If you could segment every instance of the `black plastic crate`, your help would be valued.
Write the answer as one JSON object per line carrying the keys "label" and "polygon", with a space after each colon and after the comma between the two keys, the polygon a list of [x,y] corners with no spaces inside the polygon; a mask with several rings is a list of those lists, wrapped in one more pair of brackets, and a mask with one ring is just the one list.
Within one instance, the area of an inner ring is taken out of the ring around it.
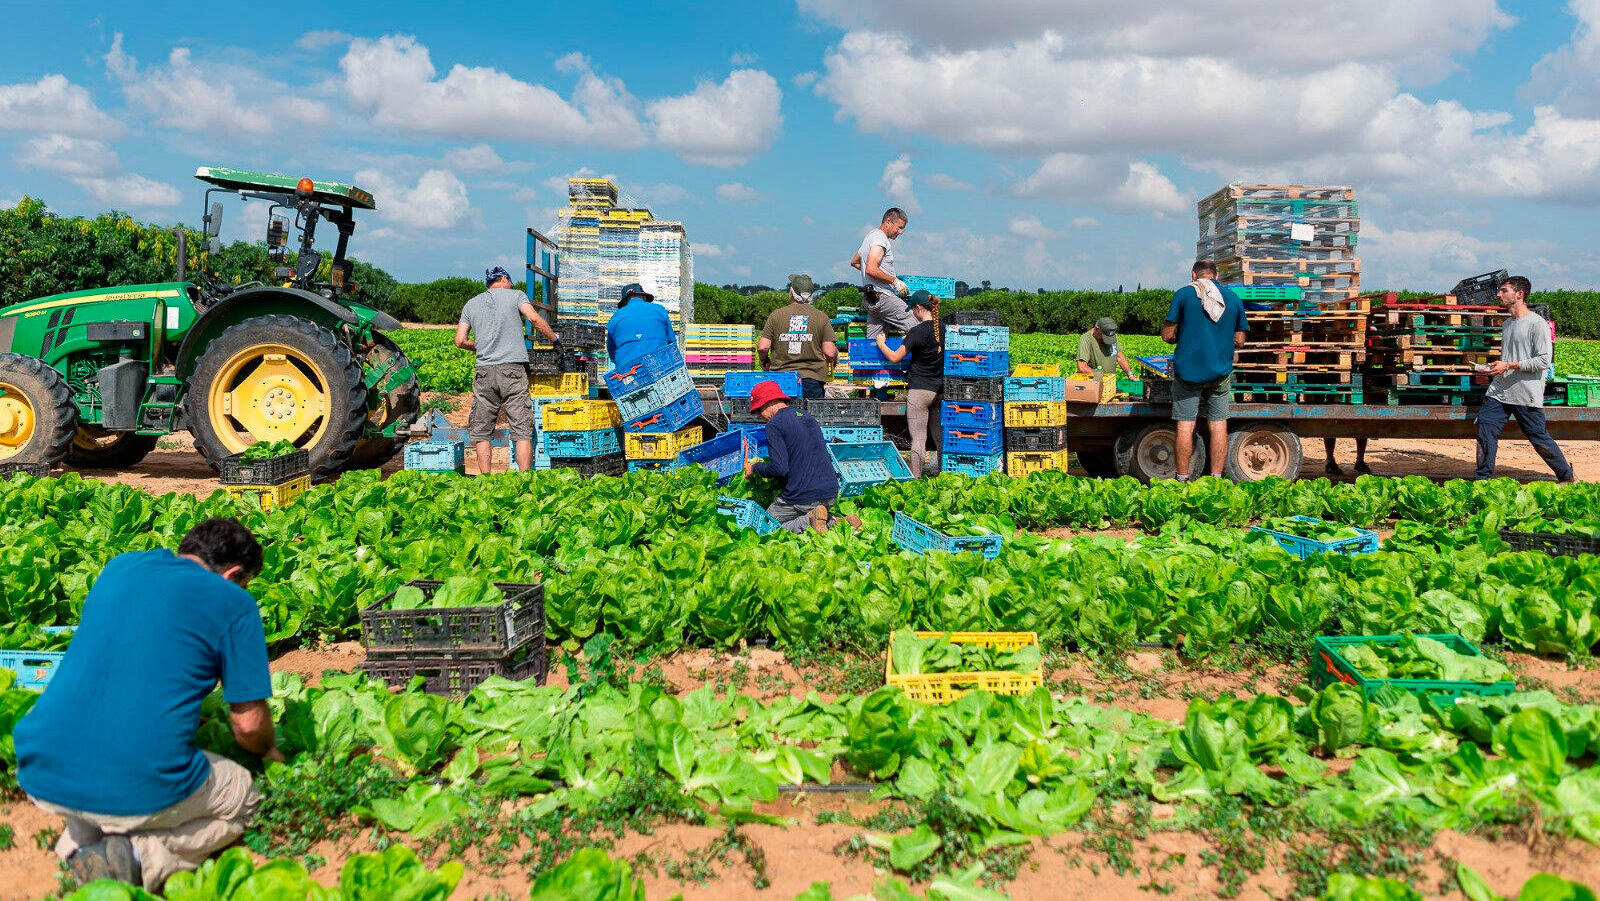
{"label": "black plastic crate", "polygon": [[1049,427],[1028,427],[1006,428],[1004,432],[1004,447],[1006,451],[1059,451],[1067,448],[1067,429],[1063,425]]}
{"label": "black plastic crate", "polygon": [[804,400],[805,409],[822,425],[841,426],[876,426],[882,422],[881,406],[878,400],[870,398],[854,398],[848,399],[817,398]]}
{"label": "black plastic crate", "polygon": [[1492,306],[1498,304],[1497,293],[1499,285],[1508,278],[1508,272],[1504,269],[1461,280],[1451,292],[1456,298],[1459,304]]}
{"label": "black plastic crate", "polygon": [[945,377],[943,399],[947,401],[976,401],[992,403],[1000,403],[1004,401],[1005,377],[987,378],[967,378]]}
{"label": "black plastic crate", "polygon": [[1531,311],[1535,313],[1547,321],[1552,321],[1551,309],[1549,304],[1545,303],[1528,303],[1527,305]]}
{"label": "black plastic crate", "polygon": [[0,463],[0,481],[7,479],[18,473],[25,473],[37,478],[42,478],[50,475],[51,468],[49,464],[43,463]]}
{"label": "black plastic crate", "polygon": [[[409,653],[449,654],[495,660],[531,642],[544,644],[545,632],[544,588],[542,584],[495,582],[506,598],[500,605],[410,610],[388,609],[394,596],[392,592],[361,611],[362,643],[369,653]],[[413,580],[405,584],[420,588],[429,598],[444,583],[434,580]]]}
{"label": "black plastic crate", "polygon": [[1147,378],[1143,381],[1144,389],[1144,403],[1172,403],[1172,384],[1171,379]]}
{"label": "black plastic crate", "polygon": [[581,322],[558,322],[555,327],[556,334],[560,337],[564,347],[579,349],[598,349],[605,347],[606,331],[603,326]]}
{"label": "black plastic crate", "polygon": [[279,485],[310,473],[309,454],[304,448],[293,452],[265,459],[249,460],[243,459],[241,453],[222,459],[219,480],[224,485]]}
{"label": "black plastic crate", "polygon": [[1518,532],[1503,528],[1500,532],[1501,537],[1517,551],[1540,551],[1553,556],[1576,556],[1582,554],[1593,554],[1600,555],[1600,540],[1581,536]]}
{"label": "black plastic crate", "polygon": [[563,369],[563,359],[566,354],[563,350],[555,348],[545,348],[528,350],[528,368],[530,374],[541,375],[556,375],[568,371],[582,371]]}
{"label": "black plastic crate", "polygon": [[941,316],[941,323],[946,326],[953,325],[971,325],[998,326],[1002,325],[1001,316],[998,312],[979,310],[969,310],[965,311],[953,311]]}
{"label": "black plastic crate", "polygon": [[599,384],[598,355],[587,350],[581,350],[563,347],[560,351],[561,355],[558,365],[562,373],[582,373],[586,374],[591,384]]}
{"label": "black plastic crate", "polygon": [[598,475],[621,476],[626,474],[627,468],[625,456],[619,452],[598,457],[580,458],[571,458],[551,457],[551,469],[568,468],[577,470],[582,476],[591,477]]}
{"label": "black plastic crate", "polygon": [[526,645],[499,659],[487,659],[440,653],[371,653],[360,667],[371,676],[398,687],[404,686],[417,676],[423,677],[423,690],[431,694],[457,697],[467,693],[492,676],[499,676],[516,681],[535,680],[537,684],[545,684],[548,668],[548,650],[543,641]]}
{"label": "black plastic crate", "polygon": [[729,418],[730,423],[735,424],[754,424],[765,425],[766,421],[758,413],[751,413],[741,405],[737,407],[730,413]]}

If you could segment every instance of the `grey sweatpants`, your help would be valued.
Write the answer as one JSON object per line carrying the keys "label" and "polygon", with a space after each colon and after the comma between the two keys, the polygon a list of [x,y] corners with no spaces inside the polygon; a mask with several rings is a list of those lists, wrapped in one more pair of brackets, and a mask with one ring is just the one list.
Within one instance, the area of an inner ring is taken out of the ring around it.
{"label": "grey sweatpants", "polygon": [[910,469],[914,478],[920,478],[925,464],[927,450],[930,443],[935,451],[940,450],[941,432],[941,405],[939,392],[921,389],[913,389],[908,392],[906,416],[911,443]]}
{"label": "grey sweatpants", "polygon": [[885,325],[904,333],[916,325],[917,320],[901,297],[890,291],[874,290],[866,302],[868,317],[866,328],[866,338],[873,340],[885,332]]}
{"label": "grey sweatpants", "polygon": [[825,506],[829,502],[816,502],[797,505],[784,502],[776,498],[767,510],[779,523],[784,530],[798,534],[803,533],[811,528],[811,511],[819,506]]}

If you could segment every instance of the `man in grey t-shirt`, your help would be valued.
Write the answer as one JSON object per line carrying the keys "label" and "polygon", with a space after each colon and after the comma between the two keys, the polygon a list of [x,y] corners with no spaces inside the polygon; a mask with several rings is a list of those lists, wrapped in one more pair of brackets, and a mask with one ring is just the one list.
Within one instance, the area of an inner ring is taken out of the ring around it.
{"label": "man in grey t-shirt", "polygon": [[1509,418],[1514,417],[1527,438],[1562,483],[1575,481],[1573,469],[1547,431],[1545,418],[1542,411],[1545,375],[1553,360],[1553,348],[1548,323],[1526,305],[1532,284],[1525,276],[1511,276],[1499,285],[1498,298],[1510,314],[1504,325],[1500,360],[1489,367],[1493,378],[1478,416],[1477,459],[1476,479],[1492,478],[1496,460],[1498,439]]}
{"label": "man in grey t-shirt", "polygon": [[884,334],[885,323],[903,333],[917,324],[902,298],[909,296],[909,288],[895,274],[892,242],[901,235],[908,224],[907,215],[900,208],[889,208],[883,215],[880,226],[868,232],[850,265],[863,273],[862,292],[868,316],[866,335],[871,341]]}
{"label": "man in grey t-shirt", "polygon": [[462,310],[455,338],[455,346],[475,352],[476,360],[468,434],[474,445],[479,474],[489,474],[491,465],[491,437],[496,419],[503,409],[510,437],[515,441],[516,458],[524,469],[533,467],[532,437],[534,429],[523,318],[527,319],[548,341],[559,346],[559,338],[524,295],[513,288],[510,273],[497,265],[485,273],[486,291],[468,300]]}

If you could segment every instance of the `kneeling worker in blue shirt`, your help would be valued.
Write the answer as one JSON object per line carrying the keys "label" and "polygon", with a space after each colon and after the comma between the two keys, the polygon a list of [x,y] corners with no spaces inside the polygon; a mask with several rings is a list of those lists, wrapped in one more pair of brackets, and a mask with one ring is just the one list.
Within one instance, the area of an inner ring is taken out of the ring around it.
{"label": "kneeling worker in blue shirt", "polygon": [[246,585],[262,569],[262,549],[250,531],[234,519],[210,519],[196,525],[181,542],[176,556],[167,548],[119,555],[106,565],[87,596],[72,642],[43,694],[14,728],[19,784],[36,805],[66,820],[55,849],[80,883],[113,877],[159,893],[170,874],[194,869],[212,853],[239,839],[262,800],[244,766],[195,747],[203,700],[221,682],[234,736],[241,747],[268,760],[282,761],[267,701],[272,692],[262,620]]}
{"label": "kneeling worker in blue shirt", "polygon": [[[767,509],[785,530],[798,533],[811,529],[826,531],[835,522],[828,509],[837,501],[839,482],[819,424],[808,412],[789,405],[789,399],[775,381],[767,380],[752,386],[749,411],[765,418],[769,458],[760,462],[747,458],[744,465],[745,476],[761,475],[783,480],[784,490]],[[859,519],[853,515],[844,518],[854,526],[859,526]]]}

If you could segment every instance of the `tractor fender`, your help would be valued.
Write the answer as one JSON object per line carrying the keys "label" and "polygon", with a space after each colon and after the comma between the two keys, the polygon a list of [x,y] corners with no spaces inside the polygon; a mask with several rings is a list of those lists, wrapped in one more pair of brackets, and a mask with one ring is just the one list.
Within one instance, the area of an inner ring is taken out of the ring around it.
{"label": "tractor fender", "polygon": [[359,317],[353,310],[318,294],[300,289],[271,286],[247,288],[229,295],[203,312],[190,328],[180,345],[174,359],[177,372],[186,377],[192,372],[196,362],[209,343],[227,328],[244,320],[271,313],[281,313],[301,316],[330,327],[337,324],[358,325]]}

